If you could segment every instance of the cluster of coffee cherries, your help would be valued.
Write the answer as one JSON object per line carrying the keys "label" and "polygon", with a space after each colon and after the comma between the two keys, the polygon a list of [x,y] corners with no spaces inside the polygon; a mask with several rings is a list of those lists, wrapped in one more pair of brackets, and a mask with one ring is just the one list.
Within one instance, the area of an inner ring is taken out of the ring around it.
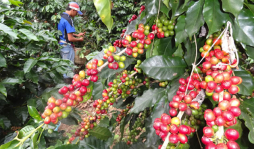
{"label": "cluster of coffee cherries", "polygon": [[[194,127],[190,127],[191,123],[181,123],[180,117],[176,117],[179,111],[185,112],[187,116],[193,115],[192,114],[192,112],[196,112],[201,111],[200,106],[198,102],[192,100],[198,95],[201,90],[199,84],[200,83],[199,76],[195,75],[195,78],[193,75],[186,78],[187,79],[181,78],[179,80],[180,85],[177,91],[175,96],[173,96],[172,100],[169,104],[170,109],[169,112],[170,115],[165,114],[165,113],[161,115],[161,118],[156,118],[153,125],[157,135],[159,135],[164,142],[168,133],[171,133],[169,137],[169,142],[168,147],[174,147],[176,143],[180,143],[184,144],[189,141],[187,136],[192,136],[193,134],[196,130]],[[194,121],[197,122],[192,118],[190,118],[193,122],[192,122],[194,126]],[[188,94],[186,94],[185,95],[186,89]],[[161,148],[161,144],[160,146],[157,148]]]}
{"label": "cluster of coffee cherries", "polygon": [[204,117],[204,112],[207,108],[207,105],[206,104],[202,104],[199,109],[196,110],[194,109],[187,108],[187,110],[185,112],[186,115],[190,116],[188,120],[184,119],[186,120],[182,120],[182,124],[188,125],[187,124],[187,123],[191,125],[190,126],[194,127],[195,129],[199,129],[200,126],[204,127],[206,125]]}
{"label": "cluster of coffee cherries", "polygon": [[[125,51],[127,55],[132,55],[135,59],[138,55],[139,54],[143,54],[145,49],[149,48],[150,44],[151,44],[151,40],[154,39],[154,33],[150,33],[150,27],[148,25],[144,26],[144,24],[139,24],[137,30],[133,32],[131,36],[126,34],[125,39],[122,40],[122,44],[125,48],[126,46],[126,51]],[[133,41],[131,40],[134,39]]]}
{"label": "cluster of coffee cherries", "polygon": [[[140,8],[139,14],[140,14],[145,10],[145,6],[143,4]],[[130,24],[132,21],[137,19],[137,16],[134,14],[129,21]]]}
{"label": "cluster of coffee cherries", "polygon": [[[199,84],[200,83],[199,78],[195,78],[191,76],[192,77],[187,77],[186,79],[182,78],[179,79],[179,83],[181,84],[178,89],[175,96],[173,96],[172,100],[169,104],[170,108],[171,108],[169,112],[171,116],[176,116],[177,112],[176,112],[177,110],[182,111],[186,111],[188,107],[187,105],[189,105],[189,107],[196,110],[199,109],[200,106],[198,102],[196,101],[192,101],[199,93],[201,90]],[[185,93],[186,89],[189,93],[185,95]]]}
{"label": "cluster of coffee cherries", "polygon": [[150,85],[150,80],[147,76],[143,82],[144,86],[145,84],[148,89]]}
{"label": "cluster of coffee cherries", "polygon": [[166,87],[168,85],[168,81],[161,81],[160,83],[159,81],[159,86],[162,87]]}
{"label": "cluster of coffee cherries", "polygon": [[89,80],[85,79],[85,70],[84,72],[83,70],[78,73],[80,74],[75,74],[73,78],[72,84],[71,84],[67,87],[68,86],[64,86],[58,90],[59,94],[61,94],[65,96],[61,99],[55,99],[53,96],[48,99],[47,106],[46,105],[45,110],[41,115],[44,120],[45,125],[46,124],[48,124],[51,122],[55,125],[58,121],[59,120],[67,117],[71,111],[72,110],[72,106],[74,106],[78,104],[83,101],[83,96],[88,92],[90,92],[90,89],[87,89],[87,87],[90,83]]}
{"label": "cluster of coffee cherries", "polygon": [[146,109],[141,113],[140,114],[132,126],[128,136],[126,140],[125,140],[128,145],[133,143],[138,141],[137,140],[137,139],[140,134],[145,126],[145,118],[149,116],[150,114],[150,110],[148,109]]}
{"label": "cluster of coffee cherries", "polygon": [[133,106],[134,105],[129,105],[129,103],[126,107],[126,109],[123,109],[120,113],[120,115],[119,113],[116,119],[117,123],[120,124],[123,117],[124,118],[126,116],[129,111]]}
{"label": "cluster of coffee cherries", "polygon": [[[138,83],[142,83],[142,79],[131,77],[129,76],[135,72],[133,71],[126,71],[126,70],[119,75],[118,74],[117,79],[114,79],[113,82],[109,82],[110,90],[111,90],[113,95],[121,95],[122,98],[126,98],[127,97],[131,94],[136,95],[139,89],[137,88],[136,87],[140,84]],[[120,84],[122,85],[119,85]]]}
{"label": "cluster of coffee cherries", "polygon": [[[237,122],[236,117],[240,116],[241,112],[239,107],[240,101],[232,96],[238,93],[240,89],[237,85],[241,84],[242,80],[239,76],[232,76],[232,67],[234,68],[236,63],[236,59],[230,62],[230,58],[229,54],[221,50],[221,45],[223,41],[212,36],[206,40],[205,45],[200,49],[202,57],[205,57],[205,61],[199,69],[205,74],[205,80],[200,83],[200,87],[206,90],[206,96],[212,96],[213,101],[219,102],[217,108],[216,106],[213,110],[209,109],[205,110],[204,114],[204,118],[206,121],[207,126],[203,128],[203,134],[202,141],[206,146],[206,148],[219,148],[224,147],[232,149],[233,148],[240,148],[238,144],[234,141],[239,138],[239,133],[234,129],[228,129],[224,134],[224,127],[234,126]],[[210,50],[213,43],[215,45],[212,50]],[[224,140],[225,136],[230,141]]]}
{"label": "cluster of coffee cherries", "polygon": [[[121,39],[117,39],[113,44],[113,46],[121,48],[122,46],[123,48],[122,44],[122,40]],[[123,29],[121,35],[120,34],[121,38],[123,38],[126,31],[126,29]]]}
{"label": "cluster of coffee cherries", "polygon": [[128,71],[126,70],[119,74],[118,78],[113,80],[113,82],[109,82],[108,84],[109,88],[103,90],[103,91],[102,95],[103,99],[98,99],[94,101],[93,106],[93,107],[97,109],[95,110],[97,114],[106,114],[109,106],[114,104],[119,97],[125,98],[129,96],[131,94],[136,95],[138,90],[134,87],[138,85],[138,84],[142,82],[142,80],[140,79],[134,79],[134,76],[130,77],[128,76],[132,73],[134,73],[134,71]]}
{"label": "cluster of coffee cherries", "polygon": [[[134,87],[143,81],[140,79],[134,79],[128,76],[135,72],[133,71],[128,71],[126,70],[117,76],[117,79],[114,79],[113,82],[109,82],[109,88],[103,90],[103,91],[102,95],[103,99],[98,99],[94,101],[93,106],[95,109],[96,115],[94,116],[89,116],[85,118],[83,118],[83,122],[80,123],[80,128],[76,130],[75,134],[72,135],[69,139],[68,143],[72,143],[72,142],[77,136],[81,140],[89,136],[89,130],[93,129],[96,125],[97,127],[97,122],[105,117],[105,116],[101,114],[107,114],[108,106],[113,105],[116,100],[119,96],[123,98],[127,97],[130,94],[137,94],[137,89]],[[132,108],[130,107],[132,106],[127,106],[128,109]],[[118,84],[123,83],[120,85]]]}
{"label": "cluster of coffee cherries", "polygon": [[140,8],[140,10],[139,14],[140,14],[145,10],[145,6],[143,4]]}
{"label": "cluster of coffee cherries", "polygon": [[98,73],[99,73],[97,69],[97,67],[98,67],[102,66],[104,62],[101,60],[93,59],[92,61],[86,64],[86,69],[87,67],[86,73],[89,77],[90,75],[90,80],[93,82],[97,82],[98,80]]}
{"label": "cluster of coffee cherries", "polygon": [[[190,134],[196,131],[196,130],[188,125],[186,125],[180,124],[181,120],[177,117],[173,117],[171,120],[171,116],[165,113],[163,113],[160,118],[156,118],[154,121],[153,126],[156,131],[156,133],[164,142],[168,133],[171,133],[169,137],[170,146],[173,145],[177,144],[179,142],[183,144],[184,144],[188,141],[188,137],[186,136],[192,135]],[[158,148],[160,149],[161,148],[161,144]]]}
{"label": "cluster of coffee cherries", "polygon": [[134,14],[129,21],[130,24],[132,21],[137,19],[137,16]]}
{"label": "cluster of coffee cherries", "polygon": [[139,73],[143,72],[142,71],[140,67],[139,69],[139,65],[143,62],[141,60],[137,60],[137,64],[134,66],[134,70]]}
{"label": "cluster of coffee cherries", "polygon": [[165,16],[161,16],[160,19],[157,19],[156,22],[157,25],[153,25],[152,28],[153,31],[155,31],[156,29],[157,33],[158,34],[156,34],[158,38],[162,38],[172,36],[174,35],[174,22],[172,20],[168,20]]}
{"label": "cluster of coffee cherries", "polygon": [[126,56],[120,56],[115,53],[116,51],[116,47],[112,46],[108,46],[110,47],[106,49],[104,49],[104,53],[105,53],[103,57],[105,59],[107,59],[108,63],[108,68],[116,70],[119,68],[124,68],[125,66],[124,61],[126,60]]}
{"label": "cluster of coffee cherries", "polygon": [[94,116],[89,116],[91,115],[87,116],[89,117],[83,118],[83,120],[80,124],[80,127],[77,129],[76,130],[74,134],[70,137],[67,143],[67,144],[71,144],[75,139],[77,137],[79,137],[79,140],[83,140],[84,138],[88,138],[90,134],[89,135],[89,130],[92,130],[95,126],[96,128],[97,124],[96,121],[104,118],[104,115],[102,118],[100,115]]}

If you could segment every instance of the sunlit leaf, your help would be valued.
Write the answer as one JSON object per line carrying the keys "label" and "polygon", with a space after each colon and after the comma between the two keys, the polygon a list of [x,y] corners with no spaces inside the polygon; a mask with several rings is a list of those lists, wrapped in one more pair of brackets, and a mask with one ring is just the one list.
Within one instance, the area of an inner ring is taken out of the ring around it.
{"label": "sunlit leaf", "polygon": [[96,8],[97,12],[99,15],[102,21],[107,27],[109,31],[110,33],[111,31],[111,29],[113,25],[113,18],[111,16],[111,1],[109,0],[93,0],[94,4]]}
{"label": "sunlit leaf", "polygon": [[237,17],[243,7],[244,0],[222,0],[222,7],[223,11],[232,13],[235,17]]}
{"label": "sunlit leaf", "polygon": [[23,28],[24,29],[19,29],[19,31],[27,36],[29,40],[39,41],[38,40],[38,39],[32,32],[28,30]]}
{"label": "sunlit leaf", "polygon": [[12,37],[12,38],[17,39],[19,38],[17,36],[18,34],[12,31],[12,29],[4,24],[0,23],[0,30]]}

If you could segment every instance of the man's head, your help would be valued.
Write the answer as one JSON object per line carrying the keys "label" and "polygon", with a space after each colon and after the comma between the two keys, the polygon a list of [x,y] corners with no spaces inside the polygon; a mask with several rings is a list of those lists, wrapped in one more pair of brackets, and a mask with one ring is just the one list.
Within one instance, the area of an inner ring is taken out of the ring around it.
{"label": "man's head", "polygon": [[71,17],[73,17],[77,15],[78,14],[83,15],[83,14],[80,10],[80,9],[79,5],[75,2],[69,2],[67,7],[66,10]]}

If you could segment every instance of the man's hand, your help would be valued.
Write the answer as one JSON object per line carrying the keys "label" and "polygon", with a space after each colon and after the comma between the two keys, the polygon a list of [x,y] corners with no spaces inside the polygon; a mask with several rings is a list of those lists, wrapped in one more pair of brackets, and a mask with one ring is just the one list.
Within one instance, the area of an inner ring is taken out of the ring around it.
{"label": "man's hand", "polygon": [[83,41],[85,39],[82,37],[77,38],[80,40],[78,41]]}
{"label": "man's hand", "polygon": [[80,33],[77,35],[78,37],[83,36],[85,35],[85,31],[84,33]]}

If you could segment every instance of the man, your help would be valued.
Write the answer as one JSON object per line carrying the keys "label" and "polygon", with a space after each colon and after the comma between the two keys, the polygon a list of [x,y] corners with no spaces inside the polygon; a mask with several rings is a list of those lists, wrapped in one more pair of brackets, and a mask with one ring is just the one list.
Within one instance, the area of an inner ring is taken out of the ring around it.
{"label": "man", "polygon": [[[65,12],[64,11],[61,15],[61,19],[58,25],[58,31],[59,29],[62,33],[62,36],[61,34],[59,44],[63,47],[60,52],[62,58],[64,59],[68,59],[74,63],[74,60],[75,54],[72,42],[81,42],[85,39],[83,39],[84,33],[74,34],[75,32],[75,28],[73,24],[72,18],[74,18],[77,14],[82,15],[84,14],[80,11],[80,9],[79,5],[75,2],[69,2]],[[71,84],[72,78],[70,78],[65,74],[63,75],[65,83],[70,84]],[[77,37],[79,38],[76,38]]]}

